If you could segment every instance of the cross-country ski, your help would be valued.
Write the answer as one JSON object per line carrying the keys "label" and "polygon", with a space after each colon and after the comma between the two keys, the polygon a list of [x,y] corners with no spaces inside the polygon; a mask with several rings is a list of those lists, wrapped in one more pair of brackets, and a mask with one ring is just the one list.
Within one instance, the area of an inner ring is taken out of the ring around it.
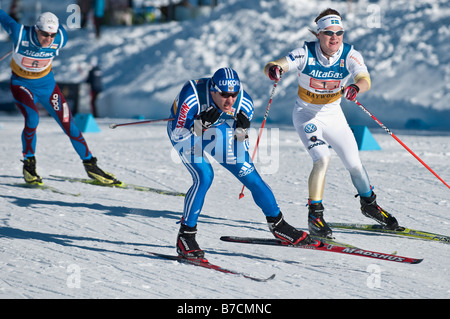
{"label": "cross-country ski", "polygon": [[304,245],[293,245],[282,241],[278,239],[266,238],[241,237],[231,236],[222,236],[220,239],[227,242],[251,244],[276,246],[315,250],[326,252],[331,252],[351,255],[372,258],[376,259],[401,263],[414,264],[420,263],[423,259],[414,258],[401,256],[379,252],[372,251],[355,247],[349,247],[333,244],[328,244],[316,239],[312,244]]}
{"label": "cross-country ski", "polygon": [[64,195],[75,196],[79,196],[82,194],[80,193],[76,193],[68,192],[56,187],[41,183],[40,184],[20,183],[16,183],[11,185],[24,188],[28,188],[45,190]]}
{"label": "cross-country ski", "polygon": [[394,235],[408,237],[425,240],[441,242],[442,243],[450,244],[450,236],[442,235],[426,231],[413,229],[404,227],[401,226],[394,230],[385,229],[381,225],[350,223],[328,223],[333,228],[343,229],[351,231],[363,231]]}
{"label": "cross-country ski", "polygon": [[93,179],[73,177],[55,175],[51,175],[53,178],[65,180],[71,182],[78,182],[93,185],[109,187],[115,187],[125,189],[129,189],[146,192],[151,192],[164,195],[176,196],[180,196],[184,197],[186,195],[185,193],[167,190],[156,188],[146,186],[134,185],[136,184],[122,183],[117,185],[113,185],[103,184],[98,181]]}
{"label": "cross-country ski", "polygon": [[255,281],[261,282],[265,282],[274,278],[275,278],[275,273],[266,278],[260,278],[248,275],[242,272],[237,271],[224,268],[221,266],[212,263],[205,259],[191,259],[178,255],[172,255],[155,252],[136,249],[138,251],[157,257],[164,259],[178,261],[176,262],[184,263],[213,270],[224,273],[229,274],[241,276],[248,279]]}

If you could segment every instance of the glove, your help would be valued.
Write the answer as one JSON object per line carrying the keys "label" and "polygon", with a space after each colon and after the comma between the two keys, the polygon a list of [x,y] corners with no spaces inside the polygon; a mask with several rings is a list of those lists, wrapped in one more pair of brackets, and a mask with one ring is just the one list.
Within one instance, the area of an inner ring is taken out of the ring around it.
{"label": "glove", "polygon": [[277,65],[274,65],[270,67],[268,73],[269,78],[274,81],[279,81],[281,78],[282,73],[283,75],[283,71],[281,67],[282,66]]}
{"label": "glove", "polygon": [[242,142],[247,139],[248,139],[248,129],[250,126],[250,121],[248,115],[242,110],[240,110],[236,117],[236,126],[235,131],[234,138],[240,142]]}
{"label": "glove", "polygon": [[220,114],[219,110],[215,107],[211,105],[204,111],[200,114],[199,118],[194,121],[194,125],[192,126],[191,130],[196,136],[200,136],[216,122],[220,116]]}
{"label": "glove", "polygon": [[359,87],[355,84],[351,84],[344,89],[343,94],[346,99],[350,101],[354,101],[359,91]]}
{"label": "glove", "polygon": [[236,128],[240,128],[247,129],[250,127],[250,121],[248,115],[242,110],[240,110],[236,117]]}

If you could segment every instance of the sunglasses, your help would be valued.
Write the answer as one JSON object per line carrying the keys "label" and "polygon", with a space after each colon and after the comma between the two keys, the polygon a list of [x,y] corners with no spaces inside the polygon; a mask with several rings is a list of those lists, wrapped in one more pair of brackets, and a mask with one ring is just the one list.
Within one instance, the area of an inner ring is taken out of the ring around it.
{"label": "sunglasses", "polygon": [[239,92],[224,92],[216,85],[212,79],[211,80],[213,87],[217,90],[221,97],[225,98],[231,97],[236,98],[238,96]]}
{"label": "sunglasses", "polygon": [[225,92],[219,92],[220,96],[224,98],[232,97],[235,98],[238,96],[239,92],[231,92],[233,93]]}
{"label": "sunglasses", "polygon": [[340,30],[335,32],[336,31],[327,30],[324,30],[320,31],[320,32],[327,36],[331,36],[330,37],[334,35],[338,36],[342,36],[343,35],[345,31],[344,30]]}
{"label": "sunglasses", "polygon": [[47,37],[56,38],[54,37],[58,34],[57,33],[53,33],[51,34],[44,31],[39,30],[40,34],[42,35],[40,36]]}

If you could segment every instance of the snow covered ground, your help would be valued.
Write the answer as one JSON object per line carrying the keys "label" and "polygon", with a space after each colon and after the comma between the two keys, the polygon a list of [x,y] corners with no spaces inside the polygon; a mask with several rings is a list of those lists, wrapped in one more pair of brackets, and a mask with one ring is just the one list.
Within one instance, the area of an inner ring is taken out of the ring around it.
{"label": "snow covered ground", "polygon": [[[39,172],[48,184],[69,192],[82,194],[78,197],[57,194],[42,190],[19,188],[14,185],[23,182],[21,175],[20,137],[23,121],[22,116],[0,116],[0,232],[0,298],[187,298],[191,299],[216,298],[288,299],[297,298],[450,298],[450,245],[435,242],[334,230],[337,239],[367,249],[425,259],[421,264],[410,265],[317,251],[226,243],[219,240],[222,235],[271,237],[262,214],[253,202],[249,192],[242,200],[237,199],[242,186],[219,165],[215,163],[215,180],[207,196],[203,212],[199,220],[198,240],[211,262],[256,276],[265,277],[276,273],[275,279],[265,283],[254,282],[244,278],[197,267],[159,259],[137,252],[134,248],[174,254],[174,245],[184,198],[59,181],[49,175],[86,176],[81,163],[66,137],[52,119],[43,116],[38,131],[37,163]],[[361,152],[362,159],[376,188],[380,204],[397,217],[401,224],[413,228],[449,235],[449,190],[382,129],[371,131],[383,150]],[[172,154],[163,124],[108,129],[108,125],[118,119],[99,119],[100,132],[84,134],[101,167],[114,173],[119,178],[130,183],[186,192],[190,184],[190,175]],[[302,229],[306,228],[307,177],[311,168],[310,159],[291,126],[267,126],[260,148],[258,166],[266,181],[272,188],[288,221]],[[329,222],[372,222],[359,214],[359,203],[347,173],[338,159],[334,155],[328,175],[325,197],[326,216]],[[450,179],[448,160],[450,153],[449,133],[432,133],[401,131],[396,134],[448,183]],[[255,142],[257,130],[252,130],[251,141]]]}
{"label": "snow covered ground", "polygon": [[[270,236],[264,217],[248,194],[239,201],[240,184],[217,164],[214,183],[207,196],[204,210],[200,218],[198,240],[211,262],[256,276],[265,277],[276,273],[275,279],[266,283],[254,282],[244,278],[159,259],[137,252],[135,248],[173,254],[184,198],[59,181],[49,175],[85,176],[83,166],[65,136],[53,120],[43,116],[38,131],[37,159],[39,172],[48,184],[82,196],[75,197],[39,190],[19,188],[14,185],[23,182],[20,139],[23,122],[21,115],[2,115],[0,120],[0,298],[215,298],[258,299],[309,298],[450,298],[450,246],[440,243],[335,230],[336,239],[367,249],[425,259],[420,265],[406,265],[358,257],[295,249],[244,245],[220,242],[221,235]],[[108,129],[108,125],[138,115],[153,118],[167,117],[168,108],[184,81],[212,74],[218,67],[231,66],[238,71],[262,118],[272,84],[261,74],[264,63],[285,54],[312,37],[307,29],[320,10],[333,6],[345,15],[347,40],[363,53],[372,75],[372,90],[358,99],[449,184],[450,178],[449,44],[450,36],[448,0],[381,1],[377,4],[367,1],[354,2],[349,12],[346,1],[266,0],[231,0],[223,2],[208,16],[189,21],[131,27],[104,27],[100,41],[94,38],[91,30],[69,30],[70,41],[53,64],[57,81],[84,81],[92,57],[99,57],[104,74],[105,91],[99,99],[100,133],[85,133],[88,144],[102,167],[126,182],[184,192],[190,187],[190,175],[173,154],[163,124]],[[360,152],[382,207],[394,214],[404,226],[449,235],[450,190],[351,102],[343,104],[350,123],[368,125],[383,150]],[[291,124],[291,112],[296,90],[296,74],[292,73],[284,77],[277,91],[262,141],[257,165],[265,180],[272,188],[287,221],[306,230],[307,177],[312,165]],[[372,222],[361,215],[348,174],[334,155],[329,171],[324,201],[328,222]],[[65,10],[72,0],[42,2],[42,11],[55,11],[63,23],[69,14]],[[413,131],[401,130],[409,119],[420,119],[431,130]],[[0,80],[8,81],[10,72],[6,60],[0,63]],[[0,56],[9,51],[11,46],[2,33]],[[250,141],[255,144],[256,133],[253,129]]]}
{"label": "snow covered ground", "polygon": [[[425,127],[436,130],[450,130],[450,57],[450,7],[447,0],[357,0],[349,7],[346,1],[310,0],[223,0],[210,14],[194,20],[151,25],[103,27],[99,41],[94,36],[92,24],[88,29],[78,29],[70,26],[74,12],[66,9],[74,0],[41,0],[41,11],[55,11],[63,24],[68,25],[69,41],[53,64],[56,80],[64,82],[84,82],[93,57],[97,58],[104,73],[104,92],[99,97],[98,111],[101,116],[118,118],[141,116],[156,118],[167,115],[167,110],[185,81],[210,75],[223,66],[235,68],[255,102],[256,116],[262,118],[271,86],[269,79],[261,71],[267,62],[287,54],[305,41],[316,40],[308,30],[319,12],[329,7],[336,8],[344,17],[346,32],[344,40],[354,45],[362,54],[372,76],[372,87],[361,102],[381,120],[392,128],[403,128],[410,119],[420,119]],[[277,90],[278,107],[272,110],[269,120],[273,123],[291,124],[291,111],[297,89],[297,72],[290,72],[283,79]],[[344,110],[351,124],[360,124],[375,127],[375,123],[351,103],[344,103]],[[0,55],[9,51],[11,46],[5,32],[0,32]],[[0,81],[9,81],[8,61],[0,63]],[[35,0],[21,0],[30,12],[34,12]],[[4,8],[8,8],[8,1],[3,0]]]}

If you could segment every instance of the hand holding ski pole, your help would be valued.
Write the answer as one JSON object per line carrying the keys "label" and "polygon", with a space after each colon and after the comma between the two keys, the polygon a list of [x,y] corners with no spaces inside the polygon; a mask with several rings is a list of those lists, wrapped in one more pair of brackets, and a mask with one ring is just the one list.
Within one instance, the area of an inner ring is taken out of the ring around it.
{"label": "hand holding ski pole", "polygon": [[410,153],[422,164],[434,175],[445,185],[450,189],[450,186],[440,177],[424,162],[409,148],[393,133],[383,124],[373,115],[360,103],[355,99],[354,102],[367,114],[378,124],[390,135],[398,142]]}

